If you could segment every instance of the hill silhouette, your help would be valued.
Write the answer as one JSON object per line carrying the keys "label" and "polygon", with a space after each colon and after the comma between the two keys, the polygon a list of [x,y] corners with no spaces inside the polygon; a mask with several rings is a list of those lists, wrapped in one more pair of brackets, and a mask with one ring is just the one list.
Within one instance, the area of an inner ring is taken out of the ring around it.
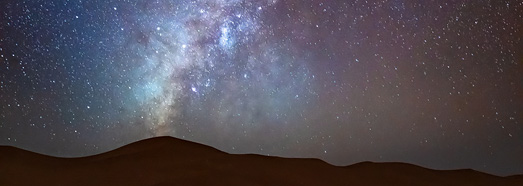
{"label": "hill silhouette", "polygon": [[250,154],[241,155],[225,153],[214,148],[200,144],[170,137],[155,137],[130,144],[108,152],[92,156],[77,158],[60,158],[43,155],[20,149],[14,147],[0,146],[0,185],[139,185],[152,186],[175,185],[515,185],[523,185],[523,175],[500,177],[467,169],[463,170],[433,170],[414,165],[403,163],[380,163],[364,162],[344,167],[334,166],[317,159],[304,159],[273,157]]}

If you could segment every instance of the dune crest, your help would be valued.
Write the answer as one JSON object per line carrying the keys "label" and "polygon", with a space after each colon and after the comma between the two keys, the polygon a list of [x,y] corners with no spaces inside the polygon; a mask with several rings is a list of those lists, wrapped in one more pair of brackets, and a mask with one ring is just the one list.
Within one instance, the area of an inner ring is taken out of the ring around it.
{"label": "dune crest", "polygon": [[12,147],[0,146],[0,185],[148,185],[152,186],[167,185],[523,185],[523,175],[500,177],[472,170],[433,170],[414,165],[403,163],[380,163],[364,162],[344,167],[334,166],[317,159],[300,159],[273,157],[249,154],[245,155],[229,154],[208,146],[170,137],[157,137],[136,142],[102,154],[79,158],[58,158],[39,154]]}

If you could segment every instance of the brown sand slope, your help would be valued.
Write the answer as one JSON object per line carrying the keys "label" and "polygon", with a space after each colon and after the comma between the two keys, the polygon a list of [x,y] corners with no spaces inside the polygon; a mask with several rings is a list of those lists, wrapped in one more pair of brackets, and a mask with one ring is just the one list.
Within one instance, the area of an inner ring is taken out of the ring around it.
{"label": "brown sand slope", "polygon": [[169,185],[523,185],[523,176],[499,177],[471,170],[437,171],[403,163],[378,163],[364,162],[345,167],[337,167],[316,159],[295,159],[263,156],[257,155],[238,155],[228,154],[207,146],[170,137],[157,137],[133,143],[109,152],[93,156],[78,158],[57,158],[38,154],[12,147],[0,146],[0,185],[136,185],[148,185],[152,186]]}

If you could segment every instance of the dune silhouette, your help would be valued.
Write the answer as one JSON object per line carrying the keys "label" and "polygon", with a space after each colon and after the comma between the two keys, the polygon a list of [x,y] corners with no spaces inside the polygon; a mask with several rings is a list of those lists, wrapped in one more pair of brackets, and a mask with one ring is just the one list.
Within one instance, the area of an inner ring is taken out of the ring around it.
{"label": "dune silhouette", "polygon": [[140,185],[152,186],[169,185],[523,185],[523,175],[500,177],[468,169],[462,170],[433,170],[414,165],[403,163],[383,163],[363,162],[344,167],[334,166],[317,159],[303,159],[274,157],[250,154],[241,155],[225,153],[214,148],[200,144],[171,137],[155,137],[130,144],[108,152],[92,156],[77,158],[60,158],[48,156],[8,146],[0,146],[0,185]]}

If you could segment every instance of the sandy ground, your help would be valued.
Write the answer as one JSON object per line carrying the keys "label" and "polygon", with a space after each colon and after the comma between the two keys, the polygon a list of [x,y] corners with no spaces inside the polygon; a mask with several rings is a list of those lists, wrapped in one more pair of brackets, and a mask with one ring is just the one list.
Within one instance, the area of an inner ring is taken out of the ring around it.
{"label": "sandy ground", "polygon": [[42,155],[12,147],[0,146],[0,185],[4,186],[29,185],[129,185],[161,186],[166,185],[461,185],[523,185],[523,175],[504,177],[495,176],[471,170],[451,170],[445,171],[433,170],[405,163],[379,163],[365,162],[343,167],[334,166],[317,159],[299,159],[272,157],[256,155],[239,155],[229,154],[207,146],[170,137],[158,137],[137,142],[103,154],[80,158],[59,158]]}

